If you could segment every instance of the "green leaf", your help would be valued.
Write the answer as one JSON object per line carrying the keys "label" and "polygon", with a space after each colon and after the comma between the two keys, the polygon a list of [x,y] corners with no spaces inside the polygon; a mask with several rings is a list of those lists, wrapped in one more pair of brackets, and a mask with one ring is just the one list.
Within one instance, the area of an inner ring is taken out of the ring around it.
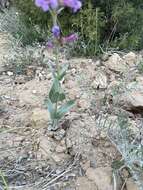
{"label": "green leaf", "polygon": [[57,112],[56,117],[57,119],[61,119],[74,105],[75,104],[75,100],[71,100],[69,101],[60,107]]}
{"label": "green leaf", "polygon": [[64,65],[66,66],[62,66],[64,67],[59,71],[58,76],[57,75],[58,80],[62,80],[65,75],[68,68],[68,65]]}
{"label": "green leaf", "polygon": [[54,119],[55,110],[53,105],[50,99],[48,99],[47,103],[47,107],[51,117],[51,119]]}
{"label": "green leaf", "polygon": [[65,99],[65,95],[60,86],[60,83],[58,79],[56,78],[53,83],[52,87],[49,93],[49,98],[53,104],[54,103],[55,103],[59,101],[63,101]]}

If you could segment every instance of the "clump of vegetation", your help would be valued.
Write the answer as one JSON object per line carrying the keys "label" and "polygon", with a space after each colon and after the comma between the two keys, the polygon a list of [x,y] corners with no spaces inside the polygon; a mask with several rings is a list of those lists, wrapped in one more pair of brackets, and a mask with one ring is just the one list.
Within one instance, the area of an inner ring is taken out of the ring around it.
{"label": "clump of vegetation", "polygon": [[116,173],[117,170],[120,171],[124,168],[127,168],[134,179],[140,188],[142,190],[143,186],[142,182],[143,178],[143,161],[142,156],[143,158],[143,154],[142,135],[141,137],[142,130],[142,126],[138,127],[136,133],[134,132],[133,131],[132,127],[127,117],[121,114],[117,119],[118,120],[114,121],[111,120],[107,117],[103,117],[101,116],[98,120],[97,124],[98,128],[102,131],[102,130],[106,133],[108,138],[111,142],[117,149],[121,155],[121,159],[119,160],[114,160],[113,163],[113,169]]}
{"label": "clump of vegetation", "polygon": [[[109,1],[99,0],[93,1],[87,0],[84,4],[82,11],[77,13],[71,16],[69,10],[65,9],[60,16],[60,20],[62,27],[63,25],[62,32],[65,35],[69,33],[69,31],[77,31],[81,39],[72,47],[72,50],[75,49],[74,54],[94,55],[99,52],[103,49],[113,48],[124,49],[126,48],[132,50],[132,49],[137,50],[141,49],[143,46],[143,35],[142,37],[143,29],[143,16],[142,1],[140,0],[137,1],[123,0],[118,1],[114,0],[107,0]],[[38,26],[42,35],[42,32],[48,34],[49,30],[50,30],[51,22],[48,14],[44,13],[39,9],[36,8],[32,0],[15,0],[13,4],[21,11],[21,14],[26,22],[30,24]]]}
{"label": "clump of vegetation", "polygon": [[139,62],[137,66],[139,73],[141,73],[142,75],[143,71],[143,60]]}
{"label": "clump of vegetation", "polygon": [[3,9],[3,12],[0,12],[0,31],[3,32],[8,32],[13,35],[13,37],[21,41],[22,43],[22,45],[30,45],[34,43],[42,40],[43,38],[43,37],[38,29],[34,24],[34,23],[29,20],[27,22],[28,17],[25,17],[13,7],[9,8],[11,9]]}

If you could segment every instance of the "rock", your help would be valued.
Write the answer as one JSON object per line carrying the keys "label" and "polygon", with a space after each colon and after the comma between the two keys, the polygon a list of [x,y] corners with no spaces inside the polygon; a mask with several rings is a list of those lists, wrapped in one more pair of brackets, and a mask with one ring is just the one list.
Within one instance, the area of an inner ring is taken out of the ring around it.
{"label": "rock", "polygon": [[127,110],[132,111],[142,112],[143,108],[143,82],[141,78],[137,78],[138,80],[139,81],[131,82],[126,84],[126,88],[125,86],[122,91],[123,91],[122,94],[116,94],[114,97],[113,95],[113,100],[114,104],[119,105],[123,107]]}
{"label": "rock", "polygon": [[86,171],[89,167],[90,169],[91,163],[88,159],[88,161],[81,163],[81,165],[82,169]]}
{"label": "rock", "polygon": [[100,89],[106,89],[108,84],[107,82],[107,78],[106,74],[100,71],[101,72],[96,72],[95,74],[95,78],[92,84],[90,85],[95,89],[99,88]]}
{"label": "rock", "polygon": [[80,99],[77,101],[77,105],[78,107],[83,109],[84,110],[88,109],[90,106],[90,104],[89,99]]}
{"label": "rock", "polygon": [[76,183],[76,190],[98,190],[95,183],[89,180],[88,178],[84,177],[78,177]]}
{"label": "rock", "polygon": [[54,133],[54,138],[59,141],[63,139],[65,135],[65,133],[66,133],[64,129],[61,129],[57,131]]}
{"label": "rock", "polygon": [[62,153],[66,152],[66,146],[64,145],[58,145],[56,148],[56,152],[58,153]]}
{"label": "rock", "polygon": [[137,59],[137,57],[135,53],[131,52],[130,52],[124,56],[123,57],[124,61],[129,65],[134,65],[136,63]]}
{"label": "rock", "polygon": [[126,183],[126,186],[127,190],[140,190],[140,189],[137,184],[136,184],[132,178],[129,178]]}
{"label": "rock", "polygon": [[73,88],[78,85],[76,83],[76,82],[72,80],[71,80],[67,81],[68,82],[64,85],[69,89]]}
{"label": "rock", "polygon": [[70,89],[69,88],[68,93],[69,99],[75,99],[80,97],[81,91],[79,88],[75,87],[74,87]]}
{"label": "rock", "polygon": [[134,108],[138,108],[143,109],[143,93],[139,92],[133,92],[129,93],[127,98],[126,99],[126,103],[127,103],[129,107]]}
{"label": "rock", "polygon": [[33,90],[32,93],[35,94],[38,92],[35,90]]}
{"label": "rock", "polygon": [[63,161],[67,160],[69,157],[70,156],[64,153],[53,153],[51,156],[53,160],[57,163],[61,163]]}
{"label": "rock", "polygon": [[86,172],[86,176],[97,185],[97,189],[102,190],[113,190],[112,179],[112,168],[108,167],[103,167],[105,168],[99,167],[101,168],[92,169],[94,168],[89,168]]}
{"label": "rock", "polygon": [[7,73],[8,76],[13,76],[13,72],[9,71]]}
{"label": "rock", "polygon": [[109,55],[110,54],[106,53],[104,54],[103,55],[101,59],[104,61],[107,61],[109,57]]}
{"label": "rock", "polygon": [[39,128],[48,127],[48,123],[50,120],[50,119],[49,113],[46,109],[36,108],[32,111],[31,120],[32,126],[35,128]]}
{"label": "rock", "polygon": [[57,145],[54,140],[46,136],[41,136],[39,140],[40,144],[39,145],[39,154],[41,158],[46,159],[51,159],[51,155],[54,151]]}
{"label": "rock", "polygon": [[104,62],[104,65],[109,68],[109,69],[114,71],[117,72],[121,72],[121,73],[125,71],[127,68],[127,66],[124,60],[116,53],[115,53],[107,60],[109,61]]}

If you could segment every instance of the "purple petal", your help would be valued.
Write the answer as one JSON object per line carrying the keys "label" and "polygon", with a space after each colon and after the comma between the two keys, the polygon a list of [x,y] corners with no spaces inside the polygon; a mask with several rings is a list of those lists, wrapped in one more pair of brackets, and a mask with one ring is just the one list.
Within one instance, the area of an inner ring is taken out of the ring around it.
{"label": "purple petal", "polygon": [[50,41],[49,40],[46,44],[46,46],[50,49],[52,49],[54,46],[54,44]]}
{"label": "purple petal", "polygon": [[49,1],[45,0],[35,0],[35,5],[38,7],[42,8],[44,12],[48,11],[49,9]]}
{"label": "purple petal", "polygon": [[63,42],[66,43],[70,43],[75,41],[79,39],[78,38],[77,34],[72,34],[68,36],[63,38]]}
{"label": "purple petal", "polygon": [[41,7],[42,5],[42,0],[35,0],[35,4],[37,7]]}
{"label": "purple petal", "polygon": [[56,9],[58,6],[58,0],[50,0],[50,5],[52,9]]}
{"label": "purple petal", "polygon": [[60,27],[58,25],[54,25],[52,28],[52,32],[54,36],[55,37],[59,37],[60,35]]}
{"label": "purple petal", "polygon": [[73,9],[74,13],[75,12],[81,8],[82,4],[79,0],[64,0],[64,5]]}

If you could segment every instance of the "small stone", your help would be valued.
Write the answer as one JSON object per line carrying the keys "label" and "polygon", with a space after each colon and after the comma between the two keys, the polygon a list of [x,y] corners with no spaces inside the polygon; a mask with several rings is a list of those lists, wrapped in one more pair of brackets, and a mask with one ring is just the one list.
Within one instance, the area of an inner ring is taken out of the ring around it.
{"label": "small stone", "polygon": [[79,87],[73,86],[75,87],[70,88],[68,91],[68,95],[70,99],[75,99],[80,97],[81,93],[81,91]]}
{"label": "small stone", "polygon": [[136,61],[137,57],[136,54],[132,52],[130,52],[124,56],[123,57],[124,61],[129,65],[134,65],[135,64],[137,60]]}
{"label": "small stone", "polygon": [[62,145],[58,145],[56,148],[56,152],[58,153],[62,153],[66,152],[66,146]]}
{"label": "small stone", "polygon": [[71,80],[69,80],[68,82],[67,80],[66,87],[69,89],[74,88],[76,85],[75,81]]}
{"label": "small stone", "polygon": [[84,163],[81,163],[82,169],[86,171],[89,167],[90,169],[91,163],[91,161],[89,160]]}
{"label": "small stone", "polygon": [[130,174],[129,173],[127,169],[125,167],[122,171],[122,176],[123,174],[124,178],[128,178]]}
{"label": "small stone", "polygon": [[66,145],[68,149],[71,148],[72,148],[73,144],[72,146],[72,141],[68,138],[66,138]]}
{"label": "small stone", "polygon": [[13,76],[13,72],[9,71],[7,73],[8,76]]}
{"label": "small stone", "polygon": [[96,66],[100,66],[101,64],[101,60],[97,60],[95,63]]}
{"label": "small stone", "polygon": [[140,189],[137,184],[136,184],[132,178],[129,178],[126,183],[126,186],[127,190],[140,190]]}
{"label": "small stone", "polygon": [[57,163],[63,162],[62,161],[67,159],[68,158],[70,157],[66,154],[62,153],[53,153],[51,156],[53,160]]}
{"label": "small stone", "polygon": [[111,143],[107,141],[106,141],[104,145],[104,147],[108,148],[109,147],[111,146]]}
{"label": "small stone", "polygon": [[33,90],[32,93],[35,94],[38,92],[35,90]]}
{"label": "small stone", "polygon": [[110,54],[107,53],[103,54],[102,59],[103,61],[107,61],[109,57],[109,55]]}
{"label": "small stone", "polygon": [[112,168],[108,167],[102,167],[94,169],[92,168],[88,168],[88,170],[86,172],[86,176],[97,185],[97,189],[104,190],[113,190],[112,177]]}
{"label": "small stone", "polygon": [[127,66],[124,60],[116,53],[115,53],[107,60],[109,61],[104,62],[104,65],[109,68],[109,69],[114,71],[117,72],[121,72],[121,73],[125,71],[127,68]]}
{"label": "small stone", "polygon": [[52,73],[49,73],[47,76],[48,81],[49,80],[52,79]]}
{"label": "small stone", "polygon": [[54,138],[59,141],[63,139],[65,135],[65,133],[66,133],[64,129],[61,129],[57,131],[54,133]]}
{"label": "small stone", "polygon": [[47,135],[49,137],[53,138],[54,136],[54,132],[50,130],[48,130]]}
{"label": "small stone", "polygon": [[102,89],[106,89],[108,84],[107,81],[107,75],[106,77],[105,73],[100,72],[96,72],[95,74],[95,78],[92,84],[91,85],[94,89],[98,89],[96,88]]}
{"label": "small stone", "polygon": [[79,99],[77,103],[77,106],[80,108],[84,109],[88,109],[90,107],[90,103],[88,101],[90,100],[83,99]]}
{"label": "small stone", "polygon": [[41,157],[45,159],[50,159],[51,157],[51,155],[54,151],[56,147],[56,144],[53,139],[50,138],[46,136],[41,136],[39,142],[40,142],[39,147],[39,153],[41,153]]}

